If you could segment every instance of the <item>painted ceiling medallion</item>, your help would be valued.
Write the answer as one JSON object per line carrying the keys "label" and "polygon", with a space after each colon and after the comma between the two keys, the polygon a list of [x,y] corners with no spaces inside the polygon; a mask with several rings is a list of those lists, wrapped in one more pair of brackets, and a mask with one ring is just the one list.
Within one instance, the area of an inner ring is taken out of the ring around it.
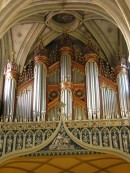
{"label": "painted ceiling medallion", "polygon": [[63,23],[67,24],[68,23],[72,23],[70,22],[74,21],[75,17],[73,15],[66,13],[60,13],[55,15],[54,14],[53,18],[56,22]]}
{"label": "painted ceiling medallion", "polygon": [[79,26],[80,20],[74,16],[75,15],[68,13],[70,12],[58,12],[56,13],[51,14],[53,13],[50,14],[52,15],[48,15],[46,22],[47,25],[54,30],[58,32],[67,32],[67,33],[75,30]]}

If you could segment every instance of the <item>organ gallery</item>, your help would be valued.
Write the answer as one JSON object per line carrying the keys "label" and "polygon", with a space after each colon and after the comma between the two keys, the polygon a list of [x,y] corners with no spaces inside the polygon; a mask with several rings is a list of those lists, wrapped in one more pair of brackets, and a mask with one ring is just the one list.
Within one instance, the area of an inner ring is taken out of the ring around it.
{"label": "organ gallery", "polygon": [[[88,164],[87,158],[103,158],[108,157],[113,159],[114,157],[124,163],[130,162],[130,74],[129,49],[126,37],[123,31],[112,21],[111,17],[108,22],[106,18],[102,19],[97,18],[93,19],[94,12],[79,10],[62,10],[41,12],[39,4],[39,11],[31,16],[27,16],[26,20],[22,19],[17,24],[12,27],[0,42],[3,48],[0,54],[4,57],[1,64],[0,89],[0,100],[1,104],[0,113],[0,160],[2,164],[6,161],[13,161],[21,159],[35,159],[33,163],[41,158],[41,163],[45,159],[72,157],[79,159],[83,163]],[[78,173],[70,170],[65,167],[63,172],[67,172]],[[40,173],[43,169],[37,172],[30,170],[30,172]],[[50,162],[47,160],[47,165],[52,166]],[[25,14],[21,12],[19,19]],[[109,171],[108,167],[103,170]],[[90,173],[96,173],[91,170]],[[85,158],[84,162],[81,157]],[[43,11],[43,6],[40,7]]]}
{"label": "organ gallery", "polygon": [[[65,34],[53,44],[45,48],[43,42],[41,41],[34,51],[34,53],[21,73],[19,73],[18,66],[14,58],[10,61],[8,61],[4,69],[4,73],[5,77],[4,82],[4,91],[3,102],[4,106],[3,113],[1,120],[4,126],[8,124],[12,127],[12,123],[16,125],[17,132],[9,130],[4,139],[5,134],[1,131],[1,156],[5,153],[16,152],[42,145],[45,141],[49,140],[49,137],[59,129],[58,135],[49,146],[49,150],[75,148],[74,144],[69,142],[73,139],[77,144],[79,139],[86,147],[96,146],[100,149],[105,147],[105,151],[110,150],[117,152],[121,152],[123,156],[129,157],[129,129],[127,125],[130,114],[129,91],[129,86],[127,66],[125,59],[118,53],[118,63],[116,67],[112,68],[109,63],[104,60],[100,55],[100,52],[89,39],[86,46],[79,42],[75,45],[69,36]],[[31,130],[23,131],[19,129],[25,126],[25,130],[29,124],[32,129],[35,125],[35,133]],[[125,127],[120,128],[121,123],[125,123]],[[7,143],[3,149],[3,142]],[[55,140],[59,137],[58,142]],[[50,49],[54,50],[51,53]],[[61,144],[59,139],[62,139]]]}

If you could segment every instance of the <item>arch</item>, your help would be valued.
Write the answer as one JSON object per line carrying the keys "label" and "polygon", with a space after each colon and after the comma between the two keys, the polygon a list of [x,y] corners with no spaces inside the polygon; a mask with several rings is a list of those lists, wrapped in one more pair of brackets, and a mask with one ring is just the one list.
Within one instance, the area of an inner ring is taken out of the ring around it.
{"label": "arch", "polygon": [[[33,14],[39,13],[41,9],[42,13],[43,12],[51,10],[51,11],[60,10],[68,10],[66,9],[73,10],[77,9],[80,10],[87,11],[91,8],[93,7],[93,11],[98,14],[100,13],[98,12],[102,12],[102,15],[108,18],[108,14],[111,20],[112,18],[116,24],[119,28],[123,34],[127,44],[129,52],[130,52],[130,45],[129,41],[130,35],[128,26],[126,25],[126,21],[120,10],[116,4],[109,1],[102,2],[99,0],[88,1],[84,1],[82,0],[79,4],[77,0],[73,1],[71,1],[67,0],[65,4],[60,1],[57,1],[57,3],[51,2],[46,4],[46,2],[44,1],[38,1],[34,3],[36,4],[31,3],[31,0],[28,0],[25,2],[21,0],[20,1],[14,4],[12,0],[5,8],[9,10],[5,10],[5,12],[1,14],[1,30],[0,37],[7,31],[15,24],[19,22],[23,18],[19,18],[18,20],[19,15],[22,16],[21,14],[23,13],[24,14],[23,19]],[[26,9],[25,6],[26,6],[28,11],[26,13]],[[35,6],[37,6],[38,7],[34,9]],[[17,16],[16,14],[17,12]],[[14,17],[14,21],[13,19]]]}

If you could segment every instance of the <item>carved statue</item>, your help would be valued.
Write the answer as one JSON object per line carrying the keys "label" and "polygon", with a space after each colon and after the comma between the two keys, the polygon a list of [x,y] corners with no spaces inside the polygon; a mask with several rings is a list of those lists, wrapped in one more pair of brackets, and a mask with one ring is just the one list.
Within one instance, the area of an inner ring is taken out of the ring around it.
{"label": "carved statue", "polygon": [[115,131],[113,137],[112,135],[113,147],[117,149],[118,149],[118,137]]}
{"label": "carved statue", "polygon": [[47,140],[51,135],[51,133],[49,132],[47,132],[46,137],[47,135]]}
{"label": "carved statue", "polygon": [[86,133],[85,131],[82,137],[83,137],[83,142],[88,143],[89,143],[89,135],[87,135],[87,131]]}
{"label": "carved statue", "polygon": [[78,134],[76,130],[74,130],[73,135],[77,138],[78,138]]}
{"label": "carved statue", "polygon": [[49,148],[51,149],[55,149],[59,150],[62,149],[66,149],[70,147],[70,139],[67,135],[66,136],[64,132],[61,136],[61,133],[58,133],[58,135],[54,140],[52,143],[52,146],[51,144]]}
{"label": "carved statue", "polygon": [[97,118],[96,113],[97,112],[93,111],[93,119],[95,120]]}
{"label": "carved statue", "polygon": [[104,132],[103,141],[103,145],[104,147],[108,147],[109,145],[109,136],[105,133],[107,132]]}
{"label": "carved statue", "polygon": [[125,152],[128,152],[128,136],[124,131],[124,134],[122,136],[123,143],[123,147]]}
{"label": "carved statue", "polygon": [[96,134],[97,133],[94,133],[93,138],[93,145],[97,146],[98,144],[98,138]]}
{"label": "carved statue", "polygon": [[29,136],[31,135],[29,135],[26,140],[26,148],[31,148],[32,146],[32,138]]}
{"label": "carved statue", "polygon": [[17,150],[21,150],[22,148],[22,139],[20,135],[17,139]]}
{"label": "carved statue", "polygon": [[70,144],[70,138],[66,135],[64,139],[63,140],[63,144],[64,148],[68,148]]}
{"label": "carved statue", "polygon": [[61,133],[58,133],[58,135],[54,140],[52,144],[52,149],[59,149],[59,148],[61,145],[62,144],[61,141],[63,139],[63,135],[62,137]]}
{"label": "carved statue", "polygon": [[1,134],[0,136],[0,153],[2,151],[3,147],[3,140]]}
{"label": "carved statue", "polygon": [[7,140],[7,151],[8,153],[12,151],[12,147],[13,141],[11,137],[11,134]]}
{"label": "carved statue", "polygon": [[90,108],[88,111],[88,116],[91,121],[92,119],[92,110]]}
{"label": "carved statue", "polygon": [[122,56],[121,62],[121,66],[126,66],[127,63],[125,58],[123,57]]}
{"label": "carved statue", "polygon": [[42,141],[40,135],[39,133],[35,140],[35,144],[38,145],[42,143]]}

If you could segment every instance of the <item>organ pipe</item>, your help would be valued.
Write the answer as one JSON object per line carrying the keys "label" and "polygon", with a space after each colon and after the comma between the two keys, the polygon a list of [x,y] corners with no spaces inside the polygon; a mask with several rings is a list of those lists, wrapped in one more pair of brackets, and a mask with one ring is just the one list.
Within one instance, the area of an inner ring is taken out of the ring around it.
{"label": "organ pipe", "polygon": [[14,113],[15,99],[16,85],[17,77],[17,73],[18,67],[14,59],[14,57],[12,61],[8,61],[8,62],[4,69],[5,80],[4,87],[4,113],[3,111],[4,116],[5,117],[3,117],[5,121],[12,121],[14,117],[15,111]]}
{"label": "organ pipe", "polygon": [[106,119],[110,119],[117,118],[118,111],[117,108],[117,102],[116,91],[113,90],[113,89],[106,87],[108,86],[102,85],[101,90],[102,96],[103,112],[103,118]]}
{"label": "organ pipe", "polygon": [[48,121],[58,121],[59,119],[58,115],[59,117],[58,112],[59,114],[59,105],[57,105],[55,106],[48,111]]}
{"label": "organ pipe", "polygon": [[130,116],[130,105],[129,90],[128,74],[128,72],[126,67],[123,63],[123,66],[121,63],[121,66],[116,67],[117,80],[118,86],[119,99],[120,109],[121,114],[122,118],[128,118],[126,117]]}
{"label": "organ pipe", "polygon": [[31,120],[31,113],[32,105],[31,107],[32,92],[32,86],[27,87],[25,90],[21,91],[23,92],[18,93],[17,98],[17,103],[16,112],[16,116],[18,121],[22,121],[26,122]]}
{"label": "organ pipe", "polygon": [[40,119],[45,121],[46,107],[46,84],[47,68],[47,57],[43,56],[36,56],[34,59],[35,63],[34,78],[34,90],[33,107],[33,113],[34,119],[37,118],[39,120]]}
{"label": "organ pipe", "polygon": [[72,52],[71,48],[67,47],[64,47],[60,49],[61,55],[61,103],[62,101],[65,105],[64,112],[66,115],[66,119],[67,119],[71,120],[72,118],[72,100],[71,83],[71,56]]}
{"label": "organ pipe", "polygon": [[86,85],[87,89],[86,87],[87,101],[87,105],[88,115],[89,119],[100,119],[100,102],[99,85],[98,74],[97,59],[98,59],[97,55],[93,53],[90,53],[85,56],[86,63],[85,67],[86,71],[85,69],[86,75]]}

